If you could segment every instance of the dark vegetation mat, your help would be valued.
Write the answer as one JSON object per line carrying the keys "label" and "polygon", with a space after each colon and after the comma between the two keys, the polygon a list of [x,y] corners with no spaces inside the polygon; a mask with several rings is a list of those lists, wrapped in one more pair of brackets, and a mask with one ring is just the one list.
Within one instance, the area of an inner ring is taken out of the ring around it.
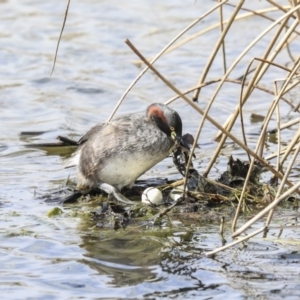
{"label": "dark vegetation mat", "polygon": [[[96,189],[85,191],[77,190],[75,184],[71,182],[67,183],[65,186],[38,197],[54,205],[66,205],[77,202],[82,204],[93,202],[97,203],[96,208],[91,211],[91,217],[99,227],[105,227],[109,226],[115,229],[123,228],[132,223],[154,224],[162,220],[162,216],[167,214],[163,212],[164,209],[172,206],[172,210],[168,211],[168,215],[180,219],[188,219],[194,222],[202,222],[219,221],[221,217],[231,218],[234,214],[241,188],[242,188],[249,169],[249,162],[244,162],[231,156],[229,159],[227,170],[221,175],[217,181],[212,181],[202,176],[192,165],[187,169],[187,164],[190,150],[178,144],[173,153],[173,161],[180,174],[187,177],[185,198],[181,197],[175,202],[170,197],[170,192],[176,187],[181,186],[181,190],[176,191],[182,195],[184,180],[171,181],[166,178],[155,178],[144,180],[137,180],[132,189],[122,191],[123,195],[133,200],[137,200],[135,205],[125,205],[111,200],[103,191]],[[251,173],[246,197],[248,208],[262,207],[272,201],[274,194],[270,186],[261,184],[260,181],[260,175],[265,169],[257,162]],[[141,196],[144,190],[149,187],[157,187],[162,191],[163,197],[163,206],[147,205],[140,202]],[[66,147],[75,146],[77,142],[70,139],[58,136],[58,143],[30,145],[30,147],[45,147],[46,144],[49,147]],[[190,146],[194,140],[190,134],[184,135],[185,145]]]}

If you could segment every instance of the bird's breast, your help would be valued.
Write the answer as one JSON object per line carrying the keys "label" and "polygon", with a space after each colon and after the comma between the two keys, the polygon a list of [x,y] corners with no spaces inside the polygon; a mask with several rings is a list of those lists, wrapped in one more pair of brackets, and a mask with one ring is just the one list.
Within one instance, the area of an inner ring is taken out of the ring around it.
{"label": "bird's breast", "polygon": [[110,184],[119,188],[130,185],[140,176],[156,164],[162,160],[168,155],[168,150],[167,152],[147,153],[141,153],[139,152],[127,154],[122,153],[118,156],[109,158],[103,162],[102,167],[98,169],[98,178],[102,181]]}

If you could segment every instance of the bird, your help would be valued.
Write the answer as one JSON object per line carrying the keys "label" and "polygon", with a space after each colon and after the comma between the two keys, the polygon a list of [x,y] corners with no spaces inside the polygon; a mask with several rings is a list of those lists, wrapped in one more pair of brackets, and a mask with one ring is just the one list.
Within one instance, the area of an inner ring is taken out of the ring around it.
{"label": "bird", "polygon": [[128,204],[134,203],[122,195],[121,191],[123,187],[131,188],[135,181],[139,177],[155,165],[170,155],[178,143],[181,143],[182,131],[182,121],[178,113],[166,105],[159,103],[153,103],[147,107],[146,112],[138,113],[132,113],[115,118],[108,122],[100,123],[91,128],[78,142],[78,148],[67,164],[68,166],[77,165],[77,189],[92,189],[97,188],[102,190],[121,202]]}

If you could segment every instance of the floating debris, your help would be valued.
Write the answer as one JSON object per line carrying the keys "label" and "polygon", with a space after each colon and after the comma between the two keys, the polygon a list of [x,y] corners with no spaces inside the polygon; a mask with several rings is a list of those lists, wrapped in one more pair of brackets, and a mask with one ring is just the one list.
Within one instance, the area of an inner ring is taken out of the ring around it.
{"label": "floating debris", "polygon": [[58,207],[55,207],[51,209],[47,214],[47,216],[51,218],[54,217],[58,216],[62,214],[63,214],[63,213],[62,209]]}

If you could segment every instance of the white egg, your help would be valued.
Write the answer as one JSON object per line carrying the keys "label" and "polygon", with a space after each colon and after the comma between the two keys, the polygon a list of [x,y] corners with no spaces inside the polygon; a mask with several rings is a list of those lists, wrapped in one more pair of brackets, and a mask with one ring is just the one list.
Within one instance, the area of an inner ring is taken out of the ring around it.
{"label": "white egg", "polygon": [[148,187],[150,188],[145,189],[142,194],[142,203],[150,205],[152,204],[155,205],[161,205],[163,202],[163,196],[161,192],[158,188],[152,187]]}
{"label": "white egg", "polygon": [[183,185],[182,185],[180,186],[179,186],[173,189],[172,190],[169,195],[169,196],[173,201],[177,201],[179,198],[183,196]]}

